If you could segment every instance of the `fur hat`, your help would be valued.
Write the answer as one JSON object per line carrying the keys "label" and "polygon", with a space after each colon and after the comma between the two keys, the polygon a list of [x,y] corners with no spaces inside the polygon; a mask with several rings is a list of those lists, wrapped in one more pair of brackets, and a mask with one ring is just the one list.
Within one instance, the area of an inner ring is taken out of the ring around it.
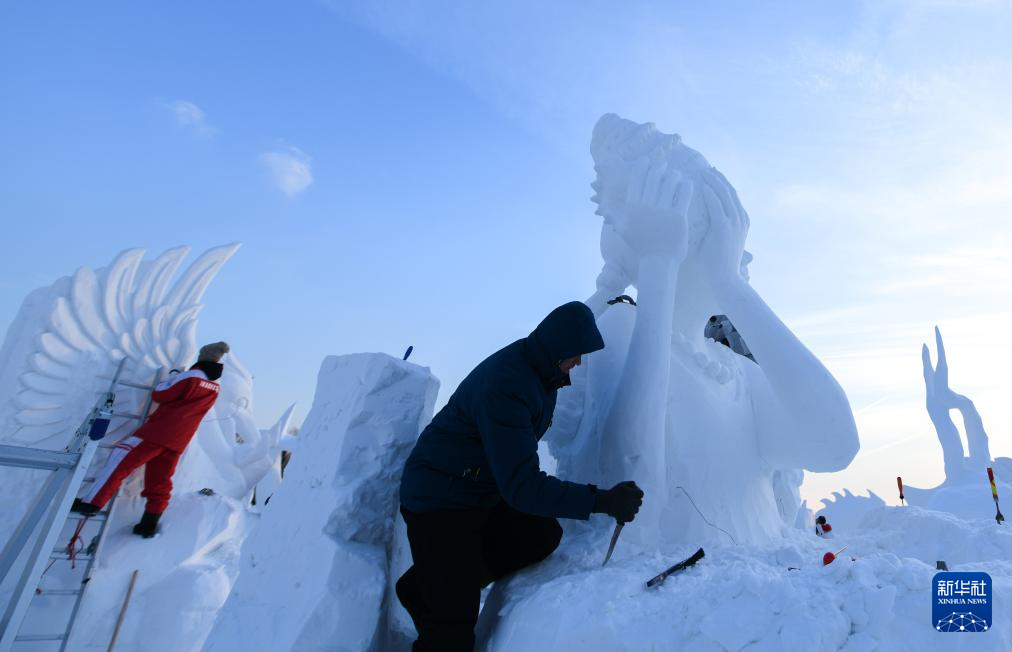
{"label": "fur hat", "polygon": [[230,349],[228,344],[224,341],[220,341],[203,346],[199,351],[198,362],[206,361],[219,363],[224,354],[228,353]]}

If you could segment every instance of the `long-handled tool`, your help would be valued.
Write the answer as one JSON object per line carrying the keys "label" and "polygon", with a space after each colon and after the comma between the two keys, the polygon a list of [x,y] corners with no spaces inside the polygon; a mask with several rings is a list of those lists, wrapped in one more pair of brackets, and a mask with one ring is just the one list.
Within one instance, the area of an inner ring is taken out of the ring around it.
{"label": "long-handled tool", "polygon": [[673,574],[685,569],[695,564],[705,556],[704,550],[700,548],[690,557],[672,566],[660,574],[651,579],[647,583],[647,588],[651,588],[664,582],[666,578]]}
{"label": "long-handled tool", "polygon": [[625,523],[621,521],[616,521],[616,525],[608,548],[606,556],[603,562],[602,567],[607,564],[611,557],[616,546],[617,542]]}
{"label": "long-handled tool", "polygon": [[905,505],[905,500],[903,486],[902,478],[898,476],[897,479],[897,483],[899,491],[899,495],[901,502],[901,504]]}
{"label": "long-handled tool", "polygon": [[1000,510],[998,493],[993,471],[991,467],[987,467],[987,471],[990,483],[991,490],[996,507],[996,514],[995,518],[997,523],[1001,524],[1005,519]]}
{"label": "long-handled tool", "polygon": [[114,631],[108,647],[107,652],[112,652],[114,648],[118,638],[127,610],[138,576],[140,570],[134,570],[131,576],[131,578],[125,598],[118,616]]}

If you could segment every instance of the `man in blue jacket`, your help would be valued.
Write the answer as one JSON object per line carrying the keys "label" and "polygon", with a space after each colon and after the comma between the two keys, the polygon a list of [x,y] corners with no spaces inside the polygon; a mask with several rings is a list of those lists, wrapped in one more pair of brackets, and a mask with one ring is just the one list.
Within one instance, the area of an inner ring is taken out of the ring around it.
{"label": "man in blue jacket", "polygon": [[482,586],[544,559],[557,548],[563,532],[556,518],[588,519],[591,513],[605,513],[622,522],[632,521],[642,502],[643,492],[632,482],[623,482],[608,491],[561,480],[539,470],[538,443],[551,424],[558,389],[569,385],[569,371],[581,363],[581,356],[605,348],[591,311],[584,303],[570,302],[553,310],[529,336],[512,343],[486,359],[465,378],[443,408],[421,434],[406,463],[400,487],[401,511],[406,524],[414,564],[396,583],[397,596],[412,617],[419,634],[413,651],[472,651]]}

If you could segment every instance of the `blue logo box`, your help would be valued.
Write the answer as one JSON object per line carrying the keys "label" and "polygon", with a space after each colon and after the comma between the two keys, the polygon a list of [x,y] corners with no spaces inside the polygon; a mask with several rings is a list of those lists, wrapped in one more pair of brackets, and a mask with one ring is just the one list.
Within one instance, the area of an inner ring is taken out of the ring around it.
{"label": "blue logo box", "polygon": [[983,572],[940,572],[935,575],[932,581],[932,625],[938,632],[949,633],[976,633],[989,631],[992,624],[992,582],[990,576]]}

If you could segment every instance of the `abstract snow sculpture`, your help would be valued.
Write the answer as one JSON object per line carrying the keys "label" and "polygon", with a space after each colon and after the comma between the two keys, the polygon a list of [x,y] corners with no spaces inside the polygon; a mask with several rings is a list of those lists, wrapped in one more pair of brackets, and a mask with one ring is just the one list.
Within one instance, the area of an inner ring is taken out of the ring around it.
{"label": "abstract snow sculpture", "polygon": [[[845,468],[856,454],[860,443],[847,397],[831,374],[777,317],[747,282],[749,255],[744,249],[749,220],[729,182],[698,153],[682,144],[679,136],[662,134],[651,124],[637,124],[609,113],[595,126],[591,147],[597,177],[593,184],[598,212],[603,218],[601,246],[604,264],[596,293],[587,301],[597,315],[607,349],[589,357],[573,378],[575,392],[560,394],[560,418],[548,436],[562,478],[604,484],[635,479],[647,493],[641,514],[627,530],[643,542],[763,541],[779,533],[782,522],[792,522],[798,505],[778,507],[778,498],[796,500],[783,484],[798,481],[797,469],[825,472]],[[745,339],[758,365],[704,337],[704,326],[711,315],[726,315]],[[606,303],[631,285],[637,287],[637,306]]]}
{"label": "abstract snow sculpture", "polygon": [[[986,518],[994,515],[994,505],[987,490],[986,467],[993,467],[1002,495],[1012,489],[1012,458],[999,458],[992,460],[989,448],[989,440],[980,415],[971,399],[954,391],[949,387],[947,358],[940,330],[936,327],[937,364],[933,366],[927,344],[922,345],[922,358],[926,395],[926,407],[942,449],[945,477],[943,483],[931,490],[908,486],[904,488],[908,504],[949,512],[967,518]],[[957,427],[950,415],[950,410],[957,410],[962,416],[967,445],[965,450]]]}
{"label": "abstract snow sculpture", "polygon": [[431,417],[439,385],[428,369],[381,354],[357,354],[327,357],[321,366],[313,406],[300,431],[298,449],[287,466],[284,483],[275,491],[256,528],[242,546],[240,575],[203,648],[205,652],[237,650],[283,652],[290,650],[368,650],[383,645],[387,601],[397,602],[387,584],[397,518],[399,474],[418,434]]}
{"label": "abstract snow sculpture", "polygon": [[[979,476],[991,461],[988,438],[983,426],[982,419],[972,401],[967,397],[951,390],[948,384],[948,368],[944,345],[940,331],[936,325],[937,365],[933,368],[927,343],[922,346],[922,357],[926,394],[926,407],[942,447],[946,482],[951,483],[960,480],[964,474],[975,473]],[[958,410],[962,417],[967,438],[968,457],[964,456],[964,448],[957,428],[950,415],[951,410]]]}

